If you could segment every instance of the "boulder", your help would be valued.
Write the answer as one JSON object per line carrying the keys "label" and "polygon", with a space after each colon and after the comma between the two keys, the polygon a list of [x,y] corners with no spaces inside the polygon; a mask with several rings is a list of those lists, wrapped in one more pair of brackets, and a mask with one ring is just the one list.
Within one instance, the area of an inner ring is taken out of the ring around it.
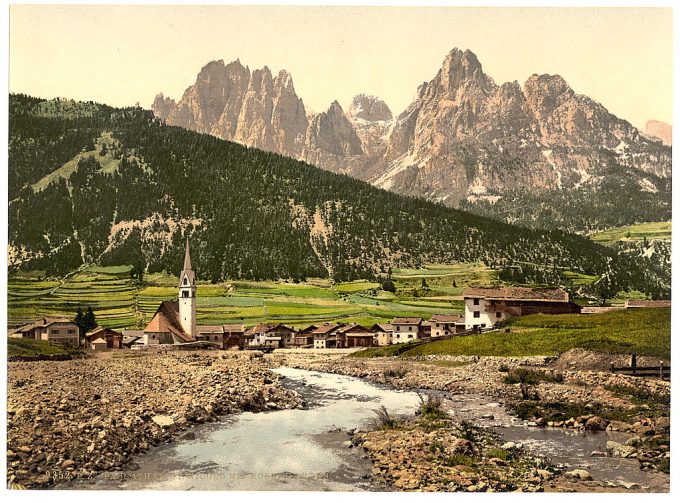
{"label": "boulder", "polygon": [[631,446],[627,446],[614,441],[607,441],[607,449],[611,454],[613,456],[626,458],[631,456],[637,452],[635,448]]}
{"label": "boulder", "polygon": [[607,420],[602,418],[598,416],[594,416],[586,421],[585,426],[585,430],[599,431],[605,431],[609,423]]}
{"label": "boulder", "polygon": [[572,477],[576,479],[588,481],[593,480],[591,475],[588,471],[581,469],[577,469],[564,473],[568,476]]}
{"label": "boulder", "polygon": [[157,415],[152,417],[152,421],[158,425],[164,428],[173,427],[175,424],[174,420],[171,416],[163,415]]}

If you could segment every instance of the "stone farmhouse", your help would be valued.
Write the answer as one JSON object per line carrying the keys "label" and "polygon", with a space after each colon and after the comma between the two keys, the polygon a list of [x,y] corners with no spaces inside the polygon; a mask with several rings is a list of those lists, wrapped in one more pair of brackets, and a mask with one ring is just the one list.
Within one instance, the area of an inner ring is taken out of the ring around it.
{"label": "stone farmhouse", "polygon": [[79,327],[72,321],[67,318],[59,317],[44,317],[36,321],[19,327],[9,334],[9,337],[16,338],[23,338],[48,341],[72,347],[79,347],[80,342]]}
{"label": "stone farmhouse", "polygon": [[463,292],[465,308],[465,329],[489,329],[512,317],[533,314],[572,314],[581,312],[581,307],[577,304],[570,302],[568,293],[560,288],[540,288],[506,287],[499,288],[485,287],[466,287]]}
{"label": "stone farmhouse", "polygon": [[422,318],[403,318],[397,317],[392,320],[391,324],[393,328],[392,339],[392,343],[395,344],[411,342],[422,337],[424,331]]}
{"label": "stone farmhouse", "polygon": [[[104,348],[98,347],[98,349],[122,349],[123,335],[122,333],[109,328],[99,326],[85,334],[86,346],[90,347],[96,340],[101,339],[105,342]],[[102,346],[100,342],[98,346]]]}
{"label": "stone farmhouse", "polygon": [[431,337],[445,337],[451,335],[460,333],[465,331],[465,322],[463,316],[456,314],[434,314],[430,320]]}

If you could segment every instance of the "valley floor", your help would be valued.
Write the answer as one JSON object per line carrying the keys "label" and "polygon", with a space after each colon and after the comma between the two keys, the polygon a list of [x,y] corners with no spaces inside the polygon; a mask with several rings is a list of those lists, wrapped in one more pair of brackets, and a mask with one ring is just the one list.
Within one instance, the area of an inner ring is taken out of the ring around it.
{"label": "valley floor", "polygon": [[[87,359],[9,363],[8,414],[8,483],[26,487],[49,487],[77,477],[83,478],[124,466],[153,445],[171,441],[183,430],[196,424],[217,419],[218,415],[306,407],[299,394],[283,386],[278,375],[268,369],[291,367],[358,377],[385,386],[419,392],[428,397],[415,417],[399,419],[383,417],[374,430],[349,432],[348,448],[360,448],[371,461],[375,483],[396,490],[461,491],[583,491],[668,490],[670,382],[611,374],[597,367],[605,356],[574,349],[556,357],[491,357],[434,355],[410,358],[359,358],[344,350],[277,350],[266,356],[258,352],[180,351],[104,352]],[[552,463],[539,448],[504,442],[497,435],[479,426],[487,416],[457,416],[465,411],[459,400],[482,396],[501,404],[497,413],[518,418],[529,428],[578,432],[605,430],[624,436],[626,440],[607,442],[608,451],[592,455],[635,458],[646,474],[644,483],[630,481],[606,482],[582,470],[565,469]]]}

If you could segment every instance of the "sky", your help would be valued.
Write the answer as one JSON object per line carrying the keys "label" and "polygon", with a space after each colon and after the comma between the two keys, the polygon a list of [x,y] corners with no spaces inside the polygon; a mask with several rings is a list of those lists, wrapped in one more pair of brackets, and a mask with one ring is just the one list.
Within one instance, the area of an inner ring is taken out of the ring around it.
{"label": "sky", "polygon": [[672,123],[673,31],[671,8],[539,8],[230,6],[16,5],[10,6],[10,47],[9,90],[46,98],[61,97],[101,102],[118,107],[138,103],[147,109],[159,92],[178,100],[187,87],[194,83],[199,69],[211,60],[239,61],[253,69],[267,65],[275,73],[284,68],[292,74],[295,88],[308,110],[322,112],[336,99],[345,109],[354,95],[361,93],[372,94],[384,99],[395,115],[403,111],[415,96],[418,85],[433,78],[451,48],[471,49],[478,57],[486,73],[499,83],[516,80],[523,84],[531,74],[561,74],[577,93],[585,94],[606,106],[609,111],[642,129],[649,118]]}

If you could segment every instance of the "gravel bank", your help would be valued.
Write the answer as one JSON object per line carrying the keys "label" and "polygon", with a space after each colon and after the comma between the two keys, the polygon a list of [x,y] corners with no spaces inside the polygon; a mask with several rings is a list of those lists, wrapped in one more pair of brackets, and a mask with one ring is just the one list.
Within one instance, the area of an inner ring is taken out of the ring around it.
{"label": "gravel bank", "polygon": [[170,441],[178,432],[195,424],[213,420],[219,415],[250,411],[274,410],[301,406],[301,400],[297,393],[279,386],[279,376],[268,370],[268,363],[259,354],[250,352],[195,351],[191,352],[114,352],[99,354],[89,359],[58,362],[13,362],[8,364],[8,483],[33,488],[43,488],[77,477],[85,477],[119,467],[130,461],[132,456],[162,442]]}

